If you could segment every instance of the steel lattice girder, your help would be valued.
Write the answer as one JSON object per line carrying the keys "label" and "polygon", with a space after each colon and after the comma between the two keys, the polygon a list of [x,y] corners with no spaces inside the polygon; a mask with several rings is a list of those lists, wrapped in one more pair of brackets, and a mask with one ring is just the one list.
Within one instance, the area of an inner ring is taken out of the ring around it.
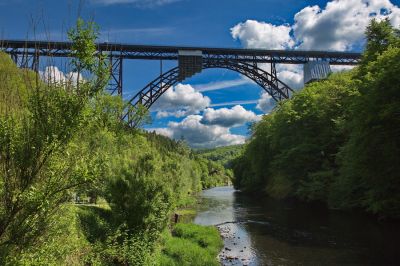
{"label": "steel lattice girder", "polygon": [[[316,60],[328,61],[332,65],[355,65],[359,63],[361,58],[361,53],[336,52],[314,51],[284,50],[243,49],[219,48],[195,47],[161,46],[137,45],[131,45],[112,43],[97,43],[97,53],[103,53],[109,56],[120,56],[124,59],[172,60],[178,60],[178,51],[187,50],[197,50],[202,51],[203,60],[225,60],[246,62],[271,63],[303,64],[309,61]],[[40,56],[67,57],[71,56],[71,50],[72,43],[68,42],[30,41],[4,40],[0,40],[0,50],[10,54],[36,54]]]}
{"label": "steel lattice girder", "polygon": [[123,64],[123,60],[120,56],[118,57],[113,57],[109,56],[110,79],[107,88],[107,90],[113,95],[116,91],[118,95],[122,95],[123,84],[122,73],[123,73],[122,68]]}

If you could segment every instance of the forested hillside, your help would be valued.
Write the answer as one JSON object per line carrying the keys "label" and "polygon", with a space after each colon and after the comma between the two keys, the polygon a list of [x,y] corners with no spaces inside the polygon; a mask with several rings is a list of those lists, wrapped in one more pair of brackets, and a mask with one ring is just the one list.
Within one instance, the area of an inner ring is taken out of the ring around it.
{"label": "forested hillside", "polygon": [[358,208],[386,217],[400,217],[400,41],[399,30],[392,28],[388,20],[382,22],[372,21],[366,31],[367,42],[361,65],[349,72],[332,74],[327,80],[311,83],[294,95],[292,99],[281,102],[275,109],[252,128],[251,141],[246,145],[242,154],[234,163],[235,186],[246,191],[262,191],[273,197],[280,198],[296,198],[307,201],[321,201],[333,208],[349,209]]}
{"label": "forested hillside", "polygon": [[[79,20],[76,28],[68,33],[74,45],[73,71],[90,74],[78,82],[44,82],[34,73],[25,69],[18,69],[8,55],[0,54],[0,265],[152,265],[156,264],[173,265],[197,260],[206,265],[218,264],[216,258],[221,241],[215,228],[202,228],[179,226],[173,238],[167,228],[175,208],[194,202],[192,197],[205,186],[218,185],[226,176],[223,169],[216,171],[204,157],[200,159],[183,143],[150,133],[128,128],[118,119],[125,105],[121,98],[107,95],[102,91],[108,80],[107,67],[102,57],[94,57],[94,43],[98,34],[95,24]],[[176,248],[178,244],[190,247],[186,251]],[[188,237],[186,230],[192,233]]]}
{"label": "forested hillside", "polygon": [[229,146],[219,147],[212,149],[208,149],[198,150],[197,153],[198,154],[207,159],[213,161],[222,165],[226,168],[232,168],[232,161],[239,156],[242,151],[243,147],[243,145],[232,145],[234,146]]}

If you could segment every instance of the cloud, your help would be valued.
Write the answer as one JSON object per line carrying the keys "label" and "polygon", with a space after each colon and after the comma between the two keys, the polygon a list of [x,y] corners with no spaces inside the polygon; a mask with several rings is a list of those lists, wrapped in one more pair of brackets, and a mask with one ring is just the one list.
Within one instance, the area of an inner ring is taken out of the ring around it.
{"label": "cloud", "polygon": [[391,19],[394,26],[399,26],[400,20],[400,9],[386,0],[335,0],[327,3],[325,9],[322,9],[318,6],[309,6],[303,9],[294,16],[293,34],[295,38],[301,45],[297,46],[301,49],[326,50],[332,50],[343,51],[352,49],[354,46],[362,44],[364,40],[364,31],[371,18],[382,19],[386,17]]}
{"label": "cloud", "polygon": [[295,90],[302,88],[304,84],[303,81],[303,66],[301,65],[287,64],[280,64],[278,65],[277,66],[277,75],[279,79],[285,83],[291,88]]}
{"label": "cloud", "polygon": [[156,131],[154,132],[156,132],[160,135],[162,135],[172,139],[173,137],[173,131],[168,128],[147,128],[149,129],[145,129],[150,132]]}
{"label": "cloud", "polygon": [[[39,71],[39,74],[42,80],[48,83],[54,84],[67,85],[74,85],[74,87],[77,83],[78,77],[78,73],[76,72],[70,72],[66,74],[63,71],[59,70],[57,66],[48,66],[43,70],[45,71]],[[80,76],[79,80],[82,81],[84,80],[82,76]]]}
{"label": "cloud", "polygon": [[92,2],[96,4],[107,5],[126,4],[130,4],[143,8],[149,8],[166,5],[169,4],[180,1],[182,0],[92,0]]}
{"label": "cloud", "polygon": [[223,89],[239,86],[246,84],[248,84],[254,82],[247,78],[240,78],[238,79],[230,80],[215,82],[211,82],[206,84],[202,84],[196,85],[194,87],[197,91],[201,92],[218,90]]}
{"label": "cloud", "polygon": [[259,121],[260,117],[253,112],[245,109],[240,105],[236,105],[230,109],[226,108],[217,109],[209,108],[205,109],[201,121],[203,124],[210,125],[218,125],[224,127],[235,127],[243,125],[246,123],[251,122]]}
{"label": "cloud", "polygon": [[206,125],[201,123],[202,116],[198,115],[190,115],[184,119],[180,122],[171,122],[168,124],[168,128],[154,128],[148,130],[153,130],[160,134],[176,139],[185,139],[189,144],[191,146],[195,148],[207,148],[230,145],[243,144],[245,141],[245,136],[233,134],[230,133],[229,128],[223,127],[216,125]]}
{"label": "cloud", "polygon": [[333,72],[337,72],[348,71],[354,68],[356,66],[350,66],[346,65],[340,66],[342,65],[332,65],[330,66],[332,71]]}
{"label": "cloud", "polygon": [[280,49],[294,48],[320,50],[338,50],[342,51],[351,49],[355,46],[361,44],[364,40],[364,32],[366,27],[371,19],[375,18],[379,20],[386,18],[390,19],[392,24],[396,27],[400,27],[400,8],[392,3],[388,0],[334,0],[327,3],[324,9],[317,5],[311,6],[307,6],[294,15],[294,25],[274,25],[270,23],[260,21],[250,20],[240,23],[231,28],[231,34],[234,39],[239,39],[243,46],[247,48]]}
{"label": "cloud", "polygon": [[291,27],[288,25],[278,25],[278,26],[268,23],[264,22],[260,22],[253,20],[249,20],[238,24],[231,28],[231,34],[234,39],[238,39],[244,47],[249,48],[277,49],[293,48],[294,42],[290,35]]}
{"label": "cloud", "polygon": [[[303,66],[301,65],[289,64],[277,64],[276,67],[277,75],[280,80],[286,84],[291,88],[296,90],[302,88],[304,84],[303,81]],[[258,67],[269,73],[271,73],[271,65],[269,64],[259,64]]]}
{"label": "cloud", "polygon": [[256,108],[264,112],[264,113],[268,113],[273,109],[276,104],[276,103],[268,93],[262,93],[260,98],[257,102],[257,104]]}
{"label": "cloud", "polygon": [[[239,39],[243,46],[247,48],[277,49],[282,49],[293,48],[295,44],[295,40],[290,33],[292,29],[290,25],[274,25],[269,23],[250,20],[238,24],[231,29],[231,34],[234,39]],[[303,85],[303,73],[301,69],[294,69],[289,65],[283,66],[278,64],[277,74],[280,79],[292,88],[301,88]],[[260,64],[259,67],[260,67],[270,73],[270,64]],[[260,105],[264,107],[264,104]]]}
{"label": "cloud", "polygon": [[196,91],[191,85],[185,84],[180,84],[168,89],[155,103],[152,108],[153,111],[157,111],[157,118],[161,118],[170,116],[181,117],[193,114],[197,114],[209,106],[211,102],[210,98]]}
{"label": "cloud", "polygon": [[[344,51],[359,47],[364,41],[364,33],[367,25],[372,18],[380,20],[387,17],[391,19],[391,23],[396,27],[400,27],[400,8],[393,4],[388,0],[335,0],[328,2],[323,9],[317,5],[305,7],[294,16],[294,21],[293,25],[274,25],[270,23],[260,21],[250,20],[240,23],[231,28],[231,34],[234,39],[239,39],[243,46],[247,48],[278,49],[289,49],[287,48],[310,50],[335,50]],[[294,89],[300,89],[303,85],[303,73],[302,66],[298,65],[283,65],[281,64],[277,66],[277,72],[278,78]],[[270,109],[270,99],[263,94],[258,103],[257,108],[266,112]],[[349,69],[352,67],[340,66],[332,66],[332,71],[339,71]],[[268,65],[260,66],[269,72],[270,70]]]}

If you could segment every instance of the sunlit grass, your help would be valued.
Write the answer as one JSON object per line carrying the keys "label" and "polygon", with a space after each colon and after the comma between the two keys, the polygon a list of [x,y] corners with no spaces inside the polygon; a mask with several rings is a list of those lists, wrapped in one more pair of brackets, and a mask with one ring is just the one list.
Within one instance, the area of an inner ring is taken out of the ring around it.
{"label": "sunlit grass", "polygon": [[164,247],[162,251],[162,255],[160,257],[160,265],[200,265],[198,266],[205,265],[218,265],[217,256],[223,244],[218,231],[215,227],[209,226],[203,226],[192,224],[182,224],[177,224],[172,233],[172,236],[168,234],[164,234]]}

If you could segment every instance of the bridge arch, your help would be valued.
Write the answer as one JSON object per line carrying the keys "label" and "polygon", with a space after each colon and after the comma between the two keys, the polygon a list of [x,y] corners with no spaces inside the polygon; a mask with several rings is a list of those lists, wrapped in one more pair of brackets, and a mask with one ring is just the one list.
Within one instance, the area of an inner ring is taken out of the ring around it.
{"label": "bridge arch", "polygon": [[[268,93],[276,102],[290,97],[293,91],[289,86],[282,81],[278,79],[276,75],[275,66],[271,64],[272,74],[260,68],[257,64],[250,64],[245,62],[232,60],[208,60],[202,63],[202,69],[219,68],[232,70],[245,76],[252,80]],[[122,117],[130,126],[134,127],[139,123],[137,116],[135,115],[139,107],[140,106],[149,109],[162,94],[177,83],[182,81],[179,74],[179,67],[175,67],[164,73],[152,81],[129,100]]]}

